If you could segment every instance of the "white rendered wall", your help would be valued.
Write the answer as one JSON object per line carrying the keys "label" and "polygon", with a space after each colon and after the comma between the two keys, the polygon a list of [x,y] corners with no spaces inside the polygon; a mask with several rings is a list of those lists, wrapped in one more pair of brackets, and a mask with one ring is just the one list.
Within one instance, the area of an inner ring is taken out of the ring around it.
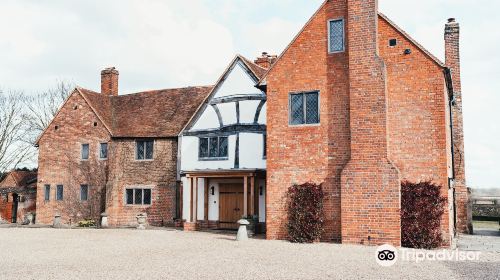
{"label": "white rendered wall", "polygon": [[257,109],[258,105],[260,104],[260,100],[248,100],[244,101],[240,101],[239,103],[240,117],[240,123],[253,123]]}
{"label": "white rendered wall", "polygon": [[216,98],[219,97],[236,95],[247,94],[261,94],[261,91],[255,87],[255,82],[239,63],[232,69],[232,70],[226,78],[226,79],[220,87],[214,97]]}
{"label": "white rendered wall", "polygon": [[230,169],[234,168],[235,153],[236,141],[236,135],[231,135],[228,139],[228,160],[206,161],[200,161],[198,156],[199,142],[199,138],[195,136],[182,136],[180,141],[182,141],[181,146],[181,170],[188,171],[200,170],[215,169]]}
{"label": "white rendered wall", "polygon": [[267,105],[267,101],[262,108],[261,109],[261,110],[258,121],[259,124],[266,124]]}
{"label": "white rendered wall", "polygon": [[206,129],[217,128],[220,126],[217,114],[213,107],[211,106],[207,106],[205,110],[197,121],[192,128],[192,130],[199,130]]}
{"label": "white rendered wall", "polygon": [[235,124],[237,123],[236,104],[233,102],[229,103],[225,103],[219,104],[217,105],[221,115],[223,121],[223,125],[228,125]]}
{"label": "white rendered wall", "polygon": [[264,143],[262,134],[252,133],[240,133],[239,146],[239,168],[258,169],[266,169],[266,161],[263,157],[263,148]]}

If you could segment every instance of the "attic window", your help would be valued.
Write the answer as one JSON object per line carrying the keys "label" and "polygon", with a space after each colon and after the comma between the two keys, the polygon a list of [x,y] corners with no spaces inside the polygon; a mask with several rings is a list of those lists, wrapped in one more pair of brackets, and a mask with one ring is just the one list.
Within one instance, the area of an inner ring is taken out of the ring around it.
{"label": "attic window", "polygon": [[344,50],[344,34],[345,36],[344,27],[344,20],[342,19],[338,19],[334,20],[330,20],[328,23],[328,33],[329,49],[329,53],[334,53],[343,52]]}
{"label": "attic window", "polygon": [[393,47],[397,45],[397,39],[390,39],[389,42],[389,46]]}

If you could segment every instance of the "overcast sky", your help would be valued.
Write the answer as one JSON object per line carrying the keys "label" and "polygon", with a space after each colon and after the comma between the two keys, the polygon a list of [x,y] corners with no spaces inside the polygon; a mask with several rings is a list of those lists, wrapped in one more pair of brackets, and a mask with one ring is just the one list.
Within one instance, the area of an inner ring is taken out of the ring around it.
{"label": "overcast sky", "polygon": [[[213,84],[234,55],[238,52],[252,59],[263,51],[279,54],[323,1],[319,0],[197,0],[132,1],[122,0],[105,1],[99,0],[72,1],[62,0],[0,0],[0,88],[22,90],[31,93],[43,90],[54,85],[57,80],[67,80],[87,88],[99,90],[100,70],[107,66],[116,66],[120,72],[120,93],[127,93],[151,89]],[[500,31],[500,18],[497,14],[500,9],[500,0],[421,0],[417,3],[398,0],[379,0],[380,9],[438,57],[444,60],[443,28],[447,18],[455,16],[462,26],[462,71],[465,129],[467,184],[474,187],[500,187],[500,126],[496,108],[500,102]]]}

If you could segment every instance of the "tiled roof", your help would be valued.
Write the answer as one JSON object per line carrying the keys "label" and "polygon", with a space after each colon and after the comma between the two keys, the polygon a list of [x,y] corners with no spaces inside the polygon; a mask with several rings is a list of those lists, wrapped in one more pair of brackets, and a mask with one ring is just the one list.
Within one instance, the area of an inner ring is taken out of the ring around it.
{"label": "tiled roof", "polygon": [[116,96],[110,96],[88,90],[81,88],[77,88],[110,132],[113,137],[143,137],[147,138],[168,137],[176,137],[197,109],[213,88],[213,86],[204,86],[202,87],[191,87],[172,89],[156,90]]}
{"label": "tiled roof", "polygon": [[0,188],[9,188],[24,187],[36,182],[37,174],[37,172],[31,171],[19,171],[15,170],[17,171],[11,171],[0,183]]}
{"label": "tiled roof", "polygon": [[267,71],[267,69],[260,66],[251,61],[244,57],[240,55],[238,55],[242,60],[250,69],[257,77],[259,79],[261,79]]}

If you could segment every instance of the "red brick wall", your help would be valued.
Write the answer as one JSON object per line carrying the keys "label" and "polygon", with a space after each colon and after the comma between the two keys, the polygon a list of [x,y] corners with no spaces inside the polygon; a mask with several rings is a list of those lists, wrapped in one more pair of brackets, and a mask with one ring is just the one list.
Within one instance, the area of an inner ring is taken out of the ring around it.
{"label": "red brick wall", "polygon": [[[267,113],[268,117],[267,198],[267,239],[286,239],[286,211],[285,196],[287,188],[294,183],[310,181],[323,184],[326,195],[325,207],[326,231],[322,240],[340,240],[343,231],[343,242],[367,242],[370,235],[371,244],[386,242],[398,245],[400,241],[399,202],[399,179],[415,181],[430,179],[443,186],[443,195],[447,195],[447,181],[448,155],[446,143],[446,99],[442,69],[426,56],[381,18],[378,19],[379,56],[384,60],[386,69],[380,68],[374,70],[381,78],[386,71],[387,90],[383,88],[382,79],[366,85],[371,96],[379,95],[384,102],[370,105],[364,101],[354,105],[359,109],[352,111],[349,84],[349,52],[328,54],[327,43],[327,19],[347,18],[347,1],[328,1],[315,15],[280,59],[266,78],[268,91]],[[320,90],[320,124],[313,126],[288,126],[288,95],[291,91]],[[383,119],[375,118],[382,130],[375,129],[364,140],[361,127],[356,120],[363,122],[374,107]],[[345,200],[341,201],[341,173],[351,156],[355,158],[345,172],[344,183],[352,185],[343,192]],[[357,153],[351,154],[351,127],[360,134],[354,144]],[[443,215],[443,233],[448,233],[448,212]],[[398,47],[388,47],[388,39],[394,37],[398,39]],[[366,75],[367,65],[352,71],[361,71],[356,75]],[[366,36],[358,36],[357,43],[366,44]],[[410,47],[413,52],[408,56],[403,55],[404,49]],[[371,77],[362,77],[358,83],[366,82]],[[360,141],[366,141],[366,146],[359,146]],[[372,162],[371,155],[379,155]],[[346,37],[350,33],[346,27]],[[384,107],[388,110],[384,116]]]}
{"label": "red brick wall", "polygon": [[[104,187],[106,179],[106,161],[98,161],[98,153],[99,143],[109,141],[110,137],[109,133],[79,93],[74,93],[66,103],[39,142],[39,162],[37,192],[37,213],[36,222],[42,224],[52,224],[55,213],[61,214],[63,223],[69,223],[70,218],[73,224],[89,216],[90,212],[99,213],[101,209],[96,209],[102,201],[98,192]],[[90,202],[81,202],[79,197],[80,193],[80,184],[89,184]],[[89,161],[81,161],[81,143],[90,143]],[[56,184],[64,184],[64,201],[56,201]],[[44,200],[44,184],[51,184],[50,202]]]}
{"label": "red brick wall", "polygon": [[[326,196],[325,204],[326,230],[323,240],[340,240],[340,173],[349,158],[349,117],[348,113],[349,101],[348,92],[347,54],[343,53],[327,55],[327,19],[346,18],[345,1],[330,2],[321,8],[295,40],[267,78],[268,91],[267,114],[267,138],[268,144],[267,169],[267,202],[266,218],[268,239],[282,239],[286,237],[286,207],[284,198],[288,187],[295,183],[303,183],[307,181],[322,183]],[[288,96],[291,91],[320,90],[320,125],[288,126]]]}
{"label": "red brick wall", "polygon": [[0,198],[0,215],[1,219],[5,221],[10,223],[11,222],[12,214],[12,195],[10,192],[7,199],[6,195],[1,195]]}
{"label": "red brick wall", "polygon": [[[157,226],[169,224],[173,224],[175,213],[175,199],[177,163],[177,139],[156,139],[154,146],[154,159],[151,161],[139,161],[135,160],[135,140],[131,139],[126,139],[122,140],[115,140],[112,152],[113,156],[112,167],[113,172],[108,193],[107,207],[108,219],[111,226],[124,226],[137,224],[136,215],[143,213],[147,213],[148,217],[148,223]],[[152,205],[148,206],[125,205],[125,192],[126,188],[142,188],[152,188]]]}
{"label": "red brick wall", "polygon": [[[448,174],[450,149],[446,142],[449,138],[447,131],[447,94],[445,87],[443,68],[431,59],[385,20],[379,17],[379,45],[380,55],[384,60],[387,72],[388,114],[388,137],[389,157],[399,169],[402,180],[416,182],[429,180],[442,186],[442,196],[448,198]],[[442,231],[446,240],[450,239],[449,217],[448,206],[442,218]],[[389,46],[389,39],[397,39],[397,46],[393,47]],[[411,49],[411,54],[405,56],[404,52],[407,49]]]}

